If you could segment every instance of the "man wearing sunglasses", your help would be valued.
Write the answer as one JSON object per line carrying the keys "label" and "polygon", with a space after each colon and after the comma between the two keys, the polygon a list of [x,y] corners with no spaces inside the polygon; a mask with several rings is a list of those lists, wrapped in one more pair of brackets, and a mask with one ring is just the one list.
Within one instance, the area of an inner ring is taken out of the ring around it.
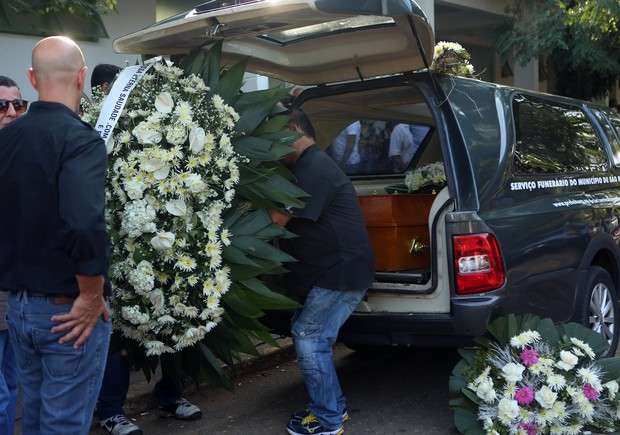
{"label": "man wearing sunglasses", "polygon": [[[105,144],[96,131],[76,115],[82,94],[87,73],[82,52],[75,42],[66,37],[54,36],[40,40],[34,47],[28,77],[31,84],[38,93],[38,101],[32,103],[27,113],[0,130],[0,243],[0,289],[10,290],[7,319],[10,337],[18,364],[22,398],[22,433],[27,434],[66,434],[86,435],[89,431],[98,391],[101,385],[111,331],[110,314],[105,298],[110,295],[111,288],[107,273],[109,258],[108,235],[104,216],[106,155]],[[10,106],[17,109],[12,99]]]}
{"label": "man wearing sunglasses", "polygon": [[[0,433],[13,434],[18,397],[17,378],[17,365],[14,352],[9,340],[6,318],[7,310],[8,292],[0,290]],[[28,102],[21,99],[20,91],[15,81],[5,76],[0,76],[0,129],[7,125],[25,112]]]}
{"label": "man wearing sunglasses", "polygon": [[21,99],[20,91],[16,83],[11,79],[4,76],[0,76],[0,128],[4,127],[26,111],[28,103],[28,101]]}

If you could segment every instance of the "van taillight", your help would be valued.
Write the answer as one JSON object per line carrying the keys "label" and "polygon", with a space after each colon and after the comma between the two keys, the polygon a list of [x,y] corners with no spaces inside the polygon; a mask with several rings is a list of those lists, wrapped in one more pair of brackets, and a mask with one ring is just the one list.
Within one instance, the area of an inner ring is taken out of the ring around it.
{"label": "van taillight", "polygon": [[500,251],[496,238],[492,234],[485,233],[471,235],[453,236],[453,243],[456,277],[456,294],[469,294],[495,290],[503,285],[505,277]]}

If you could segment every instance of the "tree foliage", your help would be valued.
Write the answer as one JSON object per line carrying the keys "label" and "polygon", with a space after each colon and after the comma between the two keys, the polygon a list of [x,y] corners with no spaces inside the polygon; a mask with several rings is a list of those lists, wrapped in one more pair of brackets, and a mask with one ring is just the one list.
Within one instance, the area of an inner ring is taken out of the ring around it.
{"label": "tree foliage", "polygon": [[514,54],[515,61],[523,65],[542,56],[546,56],[550,65],[557,74],[556,90],[559,94],[588,100],[605,96],[620,73],[620,35],[618,31],[620,12],[620,0],[515,0],[513,5],[505,7],[507,16],[500,28],[495,46],[504,61]]}
{"label": "tree foliage", "polygon": [[25,14],[46,15],[52,13],[68,13],[80,18],[92,19],[100,15],[106,14],[111,11],[116,11],[117,0],[12,0],[11,6],[16,13]]}

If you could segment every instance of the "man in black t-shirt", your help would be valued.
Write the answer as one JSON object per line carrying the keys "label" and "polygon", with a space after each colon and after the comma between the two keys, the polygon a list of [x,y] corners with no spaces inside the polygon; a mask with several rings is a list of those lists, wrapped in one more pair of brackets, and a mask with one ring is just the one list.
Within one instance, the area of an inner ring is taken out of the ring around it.
{"label": "man in black t-shirt", "polygon": [[336,341],[339,329],[362,299],[373,281],[375,260],[355,190],[349,179],[333,160],[314,143],[314,130],[306,115],[299,108],[293,108],[287,128],[304,135],[292,144],[294,151],[283,160],[296,177],[296,184],[308,194],[304,208],[292,208],[290,215],[272,210],[272,218],[275,223],[285,227],[299,237],[280,240],[280,247],[298,261],[286,265],[290,272],[284,275],[287,293],[305,304],[293,317],[291,331],[300,365],[310,397],[307,410],[294,413],[286,428],[290,434],[338,435],[344,432],[342,423],[348,418],[345,399],[340,388],[332,358],[332,348]]}

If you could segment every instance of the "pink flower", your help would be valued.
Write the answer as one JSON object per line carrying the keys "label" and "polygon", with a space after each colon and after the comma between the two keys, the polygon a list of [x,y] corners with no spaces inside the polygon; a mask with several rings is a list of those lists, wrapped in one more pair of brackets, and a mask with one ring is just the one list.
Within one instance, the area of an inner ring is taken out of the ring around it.
{"label": "pink flower", "polygon": [[587,383],[583,386],[582,390],[584,394],[590,401],[595,401],[599,399],[600,394],[591,384]]}
{"label": "pink flower", "polygon": [[515,399],[519,405],[525,405],[530,403],[534,400],[534,395],[532,391],[529,387],[522,387],[517,390],[515,394]]}
{"label": "pink flower", "polygon": [[520,423],[518,427],[520,429],[525,430],[528,435],[536,435],[537,433],[537,428],[534,424],[528,423]]}
{"label": "pink flower", "polygon": [[526,367],[530,367],[538,362],[538,356],[537,352],[533,349],[529,348],[527,348],[522,351],[520,355],[519,355],[521,360]]}

